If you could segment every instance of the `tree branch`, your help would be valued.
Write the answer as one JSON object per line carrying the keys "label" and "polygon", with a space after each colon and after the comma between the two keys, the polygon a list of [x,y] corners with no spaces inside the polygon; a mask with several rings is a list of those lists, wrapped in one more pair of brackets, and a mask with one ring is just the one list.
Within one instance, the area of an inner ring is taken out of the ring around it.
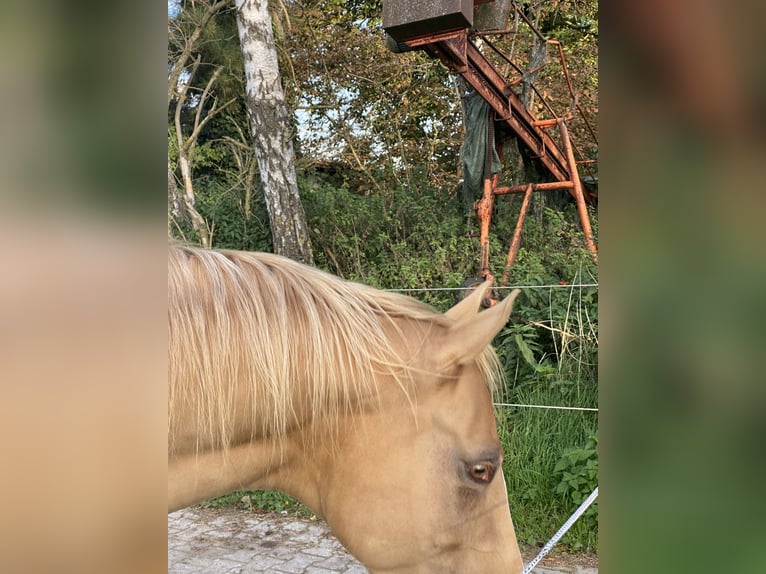
{"label": "tree branch", "polygon": [[221,0],[209,6],[202,16],[199,22],[192,33],[184,43],[183,50],[172,66],[169,75],[168,84],[167,105],[169,106],[176,92],[179,79],[200,39],[204,30],[212,18],[225,7],[231,4],[231,0]]}

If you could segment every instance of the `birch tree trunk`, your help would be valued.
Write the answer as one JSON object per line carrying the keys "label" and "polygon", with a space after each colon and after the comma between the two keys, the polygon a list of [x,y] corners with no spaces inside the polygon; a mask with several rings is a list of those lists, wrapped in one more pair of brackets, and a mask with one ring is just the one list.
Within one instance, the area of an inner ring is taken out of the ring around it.
{"label": "birch tree trunk", "polygon": [[244,61],[246,81],[246,102],[249,112],[256,154],[270,220],[275,252],[308,264],[314,264],[305,213],[298,192],[295,169],[293,145],[289,135],[289,118],[281,84],[276,50],[267,0],[235,0],[237,11],[237,21]]}

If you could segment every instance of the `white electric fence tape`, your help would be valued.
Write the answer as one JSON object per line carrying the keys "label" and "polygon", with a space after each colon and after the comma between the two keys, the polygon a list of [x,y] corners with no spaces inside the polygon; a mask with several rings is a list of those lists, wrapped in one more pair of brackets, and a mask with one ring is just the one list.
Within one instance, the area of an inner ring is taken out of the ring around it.
{"label": "white electric fence tape", "polygon": [[593,491],[589,496],[577,509],[564,524],[554,535],[551,539],[542,549],[538,554],[524,569],[522,574],[529,574],[534,567],[542,560],[559,540],[588,508],[598,496],[598,487]]}

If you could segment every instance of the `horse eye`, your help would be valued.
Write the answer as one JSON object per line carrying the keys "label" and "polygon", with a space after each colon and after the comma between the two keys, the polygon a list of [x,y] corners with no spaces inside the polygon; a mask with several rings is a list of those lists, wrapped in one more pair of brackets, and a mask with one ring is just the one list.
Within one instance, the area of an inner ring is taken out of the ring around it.
{"label": "horse eye", "polygon": [[487,463],[474,464],[469,467],[469,475],[472,480],[483,484],[487,484],[492,481],[495,473],[495,467],[492,463],[486,462]]}

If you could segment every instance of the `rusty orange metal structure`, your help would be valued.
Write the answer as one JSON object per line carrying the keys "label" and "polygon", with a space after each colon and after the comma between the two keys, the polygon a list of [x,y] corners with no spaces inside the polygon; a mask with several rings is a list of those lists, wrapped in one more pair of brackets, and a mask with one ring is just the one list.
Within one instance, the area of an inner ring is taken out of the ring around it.
{"label": "rusty orange metal structure", "polygon": [[[486,37],[492,33],[503,34],[503,31],[488,33],[478,32],[460,23],[458,29],[430,29],[411,27],[409,34],[393,34],[388,44],[395,51],[423,50],[432,57],[438,59],[451,71],[461,76],[490,106],[490,132],[503,130],[510,136],[495,141],[495,147],[501,159],[505,139],[515,137],[547,171],[552,181],[511,186],[499,186],[499,174],[485,174],[482,197],[475,202],[474,209],[479,221],[481,250],[481,274],[484,280],[496,281],[490,271],[489,258],[489,230],[496,196],[510,194],[523,194],[522,204],[509,249],[501,285],[506,285],[520,246],[523,225],[534,193],[553,190],[566,190],[574,199],[587,246],[596,264],[598,255],[587,207],[597,203],[597,194],[582,181],[566,122],[572,118],[558,116],[546,103],[547,108],[553,118],[539,121],[524,105],[513,89],[524,73]],[[476,42],[479,37],[482,43],[518,71],[520,77],[512,81],[507,80],[478,48]],[[556,45],[572,101],[572,108],[580,111],[588,129],[595,140],[595,134],[576,100],[561,47],[557,41],[544,40],[550,44]],[[461,10],[465,15],[467,0],[442,3],[442,10]],[[546,130],[558,128],[560,146]],[[514,9],[526,18],[514,2]],[[474,5],[488,1],[473,0]]]}

